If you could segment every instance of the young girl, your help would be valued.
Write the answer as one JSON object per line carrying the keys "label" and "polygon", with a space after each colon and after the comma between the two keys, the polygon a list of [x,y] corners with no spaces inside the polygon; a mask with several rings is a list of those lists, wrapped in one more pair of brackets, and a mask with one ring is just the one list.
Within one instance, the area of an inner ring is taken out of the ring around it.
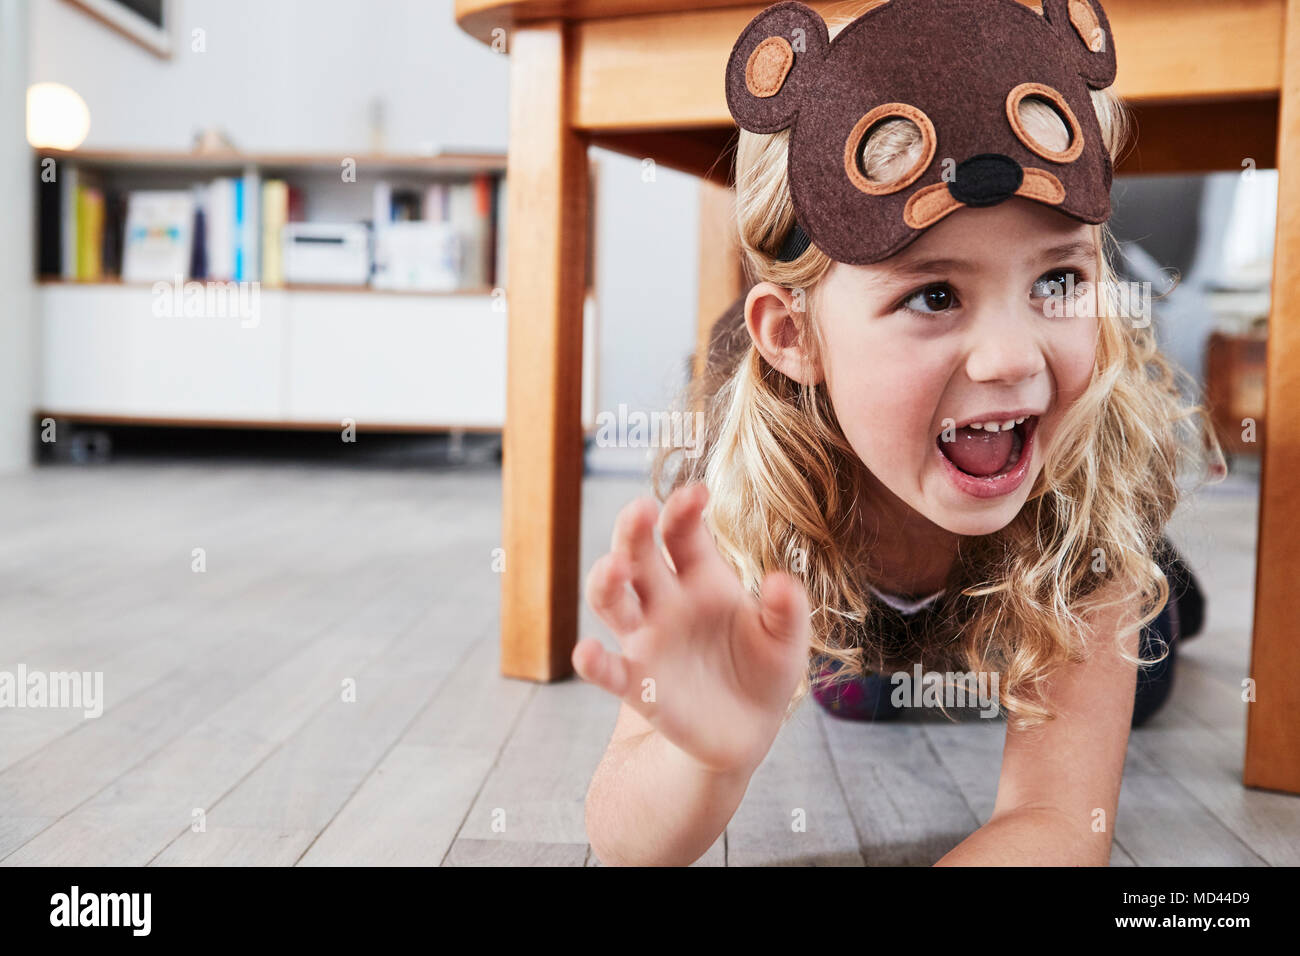
{"label": "young girl", "polygon": [[1043,0],[1041,12],[1009,0],[891,0],[827,22],[798,2],[770,6],[740,35],[728,66],[728,102],[741,127],[735,160],[739,237],[753,285],[733,318],[716,328],[708,368],[688,397],[708,417],[703,455],[660,454],[653,479],[664,510],[647,496],[619,513],[610,550],[589,571],[586,600],[619,639],[622,655],[585,638],[572,654],[577,673],[622,700],[612,739],[587,793],[587,828],[595,852],[605,863],[686,864],[702,856],[724,829],[783,723],[810,689],[827,709],[849,716],[883,716],[915,699],[896,692],[898,671],[966,672],[991,677],[1008,724],[993,817],[939,863],[1106,864],[1114,821],[1140,665],[1164,662],[1167,689],[1173,584],[1191,585],[1162,533],[1180,495],[1176,475],[1184,459],[1223,470],[1220,448],[1195,407],[1182,404],[1178,372],[1158,353],[1149,321],[1126,311],[1108,256],[1110,171],[1126,137],[1125,113],[1112,92],[1114,53],[1108,21],[1096,0]]}

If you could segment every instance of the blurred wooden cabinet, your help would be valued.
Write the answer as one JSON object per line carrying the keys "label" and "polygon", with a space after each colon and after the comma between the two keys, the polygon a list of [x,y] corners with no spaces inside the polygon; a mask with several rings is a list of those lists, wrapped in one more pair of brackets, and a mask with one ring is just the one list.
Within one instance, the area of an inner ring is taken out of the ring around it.
{"label": "blurred wooden cabinet", "polygon": [[[1239,334],[1214,331],[1207,342],[1205,365],[1206,395],[1212,422],[1225,452],[1232,455],[1253,455],[1261,453],[1265,434],[1265,407],[1267,336],[1264,331]],[[1253,432],[1248,426],[1253,421]]]}

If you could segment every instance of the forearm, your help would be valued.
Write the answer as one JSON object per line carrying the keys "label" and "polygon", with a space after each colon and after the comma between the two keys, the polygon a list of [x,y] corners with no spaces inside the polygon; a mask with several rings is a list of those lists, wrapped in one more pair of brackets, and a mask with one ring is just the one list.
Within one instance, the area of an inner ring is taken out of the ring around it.
{"label": "forearm", "polygon": [[610,744],[593,778],[586,800],[587,835],[598,858],[607,865],[688,865],[703,855],[726,827],[745,793],[752,770],[727,774],[705,770],[656,731]]}
{"label": "forearm", "polygon": [[1093,832],[1088,823],[1076,824],[1060,811],[1052,808],[1024,807],[996,816],[973,833],[937,862],[936,866],[1105,866],[1109,863],[1110,835],[1104,832]]}

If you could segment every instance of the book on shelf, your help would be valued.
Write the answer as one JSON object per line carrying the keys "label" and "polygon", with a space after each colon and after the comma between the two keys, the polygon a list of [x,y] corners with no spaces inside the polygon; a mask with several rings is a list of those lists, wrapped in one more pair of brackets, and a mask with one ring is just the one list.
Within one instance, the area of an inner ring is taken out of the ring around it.
{"label": "book on shelf", "polygon": [[287,222],[301,222],[306,220],[305,196],[301,187],[290,184],[288,188],[288,211]]}
{"label": "book on shelf", "polygon": [[235,245],[236,237],[236,181],[229,177],[217,177],[207,187],[204,206],[206,233],[207,269],[205,279],[231,280],[235,277],[236,265]]}
{"label": "book on shelf", "polygon": [[495,230],[494,242],[494,258],[492,271],[494,286],[504,289],[507,283],[507,207],[506,176],[497,176],[494,185],[494,205],[493,226]]}
{"label": "book on shelf", "polygon": [[[264,180],[259,165],[250,160],[241,174],[213,175],[182,189],[123,189],[141,182],[141,168],[124,175],[115,167],[58,159],[57,182],[41,182],[38,198],[37,274],[84,282],[110,277],[136,282],[182,277],[222,281],[258,281],[277,286],[294,281],[287,266],[286,226],[306,220],[304,185],[291,183],[284,171]],[[423,173],[393,173],[393,181],[381,180],[373,187],[365,282],[377,288],[423,291],[456,291],[505,285],[505,175],[496,170],[456,173],[440,170]],[[346,233],[350,275],[355,275],[356,227],[367,225],[354,219],[350,222],[315,222],[316,234],[294,233],[294,243],[321,242],[321,229]],[[328,200],[319,209],[333,208]]]}
{"label": "book on shelf", "polygon": [[485,239],[486,245],[486,273],[493,287],[501,287],[504,283],[498,272],[498,217],[500,213],[499,204],[500,195],[499,184],[499,178],[495,178],[490,181],[488,188],[488,199],[489,207],[487,231]]}
{"label": "book on shelf", "polygon": [[127,282],[171,281],[187,274],[191,263],[192,228],[195,214],[195,200],[191,190],[161,190],[157,191],[133,191],[128,198],[121,276]]}
{"label": "book on shelf", "polygon": [[371,224],[372,234],[377,241],[380,234],[387,224],[392,221],[392,185],[386,181],[380,180],[375,186],[372,192],[372,209]]}
{"label": "book on shelf", "polygon": [[56,178],[52,180],[38,176],[37,223],[38,232],[37,247],[37,275],[44,277],[61,277],[63,257],[61,221],[62,221],[63,188],[56,171]]}
{"label": "book on shelf", "polygon": [[232,237],[231,262],[229,278],[238,281],[242,279],[245,268],[245,181],[241,178],[234,178],[232,182],[232,215],[231,219]]}
{"label": "book on shelf", "polygon": [[261,189],[261,177],[257,170],[249,167],[240,182],[242,202],[236,276],[237,281],[260,281],[260,272],[262,229],[260,211]]}
{"label": "book on shelf", "polygon": [[80,175],[77,165],[65,162],[58,165],[62,185],[61,214],[62,239],[61,248],[61,276],[67,280],[75,280],[77,276],[78,243],[77,236],[77,212]]}
{"label": "book on shelf", "polygon": [[190,266],[188,272],[190,278],[198,280],[206,279],[209,275],[208,266],[207,240],[208,236],[206,203],[207,187],[201,184],[193,186],[192,192],[194,199],[194,218],[192,234]]}
{"label": "book on shelf", "polygon": [[445,221],[448,217],[448,196],[450,189],[448,182],[435,182],[426,187],[422,211],[422,218],[431,221]]}
{"label": "book on shelf", "polygon": [[262,183],[262,266],[262,282],[267,285],[279,286],[284,284],[284,268],[283,249],[284,229],[289,220],[290,200],[288,183],[279,179],[268,179]]}
{"label": "book on shelf", "polygon": [[103,276],[118,276],[122,274],[127,215],[129,208],[129,194],[117,189],[110,188],[105,191],[101,260]]}
{"label": "book on shelf", "polygon": [[75,224],[77,240],[76,261],[76,280],[81,281],[99,281],[102,277],[102,247],[104,216],[104,195],[98,188],[82,185],[78,186]]}

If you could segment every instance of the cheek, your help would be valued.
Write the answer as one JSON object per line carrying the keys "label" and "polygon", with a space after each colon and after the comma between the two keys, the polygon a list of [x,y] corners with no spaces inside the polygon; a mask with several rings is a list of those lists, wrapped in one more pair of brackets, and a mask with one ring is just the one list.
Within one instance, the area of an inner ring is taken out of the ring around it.
{"label": "cheek", "polygon": [[1070,404],[1084,392],[1091,380],[1096,360],[1097,322],[1093,321],[1079,323],[1079,328],[1070,330],[1070,334],[1062,337],[1052,355],[1052,364],[1062,407]]}
{"label": "cheek", "polygon": [[838,348],[832,343],[825,366],[828,395],[846,437],[863,462],[874,471],[887,470],[892,464],[907,462],[925,452],[925,438],[933,423],[933,417],[948,374],[942,366],[932,369],[918,363],[915,346],[904,349],[896,338],[892,342],[844,343]]}

